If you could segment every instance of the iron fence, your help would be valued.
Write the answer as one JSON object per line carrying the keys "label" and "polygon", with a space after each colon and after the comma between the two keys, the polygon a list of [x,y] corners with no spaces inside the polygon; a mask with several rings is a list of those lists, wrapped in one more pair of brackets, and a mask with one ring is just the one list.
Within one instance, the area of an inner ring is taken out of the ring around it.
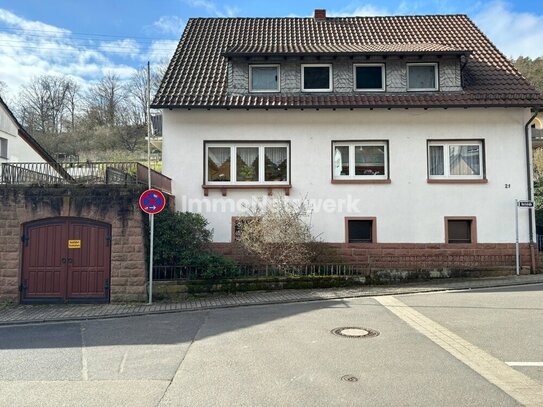
{"label": "iron fence", "polygon": [[181,281],[205,279],[238,278],[306,277],[348,277],[367,276],[373,271],[386,270],[407,270],[460,269],[467,270],[486,269],[494,267],[515,267],[515,255],[474,255],[424,255],[402,256],[368,256],[367,261],[351,264],[314,264],[277,268],[267,265],[237,265],[233,267],[209,267],[188,265],[172,266],[153,266],[153,278],[157,280],[170,281]]}
{"label": "iron fence", "polygon": [[[2,163],[0,170],[0,184],[44,185],[67,184],[90,185],[124,185],[147,184],[148,180],[147,167],[137,162],[83,162],[49,163]],[[151,182],[154,187],[171,194],[171,179],[151,169]]]}

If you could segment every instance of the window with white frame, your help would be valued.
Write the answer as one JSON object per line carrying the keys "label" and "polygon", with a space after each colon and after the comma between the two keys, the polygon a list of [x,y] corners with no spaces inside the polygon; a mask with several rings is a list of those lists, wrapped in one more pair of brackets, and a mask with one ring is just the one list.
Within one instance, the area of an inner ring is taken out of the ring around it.
{"label": "window with white frame", "polygon": [[385,91],[385,64],[354,64],[355,90],[360,91]]}
{"label": "window with white frame", "polygon": [[289,184],[289,143],[279,142],[262,143],[258,142],[236,143],[223,143],[205,142],[206,184],[210,185],[219,184],[236,184],[240,185],[257,184]]}
{"label": "window with white frame", "polygon": [[429,91],[438,90],[438,67],[437,63],[414,63],[412,64],[407,64],[407,75],[408,91]]}
{"label": "window with white frame", "polygon": [[388,142],[384,141],[338,141],[333,143],[333,178],[337,180],[360,179],[388,179]]}
{"label": "window with white frame", "polygon": [[8,140],[4,138],[0,137],[0,158],[3,158],[7,159],[8,157]]}
{"label": "window with white frame", "polygon": [[269,64],[265,65],[249,65],[249,86],[251,92],[279,92],[280,88],[280,66],[277,64]]}
{"label": "window with white frame", "polygon": [[301,68],[302,70],[302,91],[307,92],[324,92],[332,90],[332,64],[302,64]]}
{"label": "window with white frame", "polygon": [[428,173],[430,179],[484,179],[483,168],[483,142],[475,140],[471,141],[460,140],[458,141],[428,141]]}

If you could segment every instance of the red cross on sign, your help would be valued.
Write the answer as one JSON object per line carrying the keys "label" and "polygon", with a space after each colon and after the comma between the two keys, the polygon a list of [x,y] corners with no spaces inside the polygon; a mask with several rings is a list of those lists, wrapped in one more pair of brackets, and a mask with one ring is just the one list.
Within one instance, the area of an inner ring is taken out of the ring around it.
{"label": "red cross on sign", "polygon": [[150,189],[143,192],[140,197],[139,202],[140,207],[145,213],[152,214],[157,214],[163,210],[165,206],[165,199],[164,195],[159,191],[154,189]]}

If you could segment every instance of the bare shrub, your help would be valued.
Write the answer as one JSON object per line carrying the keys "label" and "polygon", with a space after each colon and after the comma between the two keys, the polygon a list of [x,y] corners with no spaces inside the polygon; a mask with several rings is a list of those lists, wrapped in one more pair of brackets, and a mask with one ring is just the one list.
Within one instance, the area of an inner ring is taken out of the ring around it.
{"label": "bare shrub", "polygon": [[300,201],[292,201],[283,197],[270,200],[262,201],[248,208],[249,216],[243,219],[242,223],[236,231],[236,240],[253,256],[257,258],[262,262],[283,271],[311,263],[318,254],[320,247],[318,237],[313,235],[310,222],[312,211],[307,199]]}

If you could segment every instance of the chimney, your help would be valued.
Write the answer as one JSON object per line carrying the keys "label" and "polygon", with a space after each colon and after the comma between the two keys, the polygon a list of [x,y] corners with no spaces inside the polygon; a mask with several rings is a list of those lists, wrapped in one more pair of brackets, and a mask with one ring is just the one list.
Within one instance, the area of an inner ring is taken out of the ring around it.
{"label": "chimney", "polygon": [[315,9],[314,12],[314,18],[317,19],[326,19],[326,9]]}

